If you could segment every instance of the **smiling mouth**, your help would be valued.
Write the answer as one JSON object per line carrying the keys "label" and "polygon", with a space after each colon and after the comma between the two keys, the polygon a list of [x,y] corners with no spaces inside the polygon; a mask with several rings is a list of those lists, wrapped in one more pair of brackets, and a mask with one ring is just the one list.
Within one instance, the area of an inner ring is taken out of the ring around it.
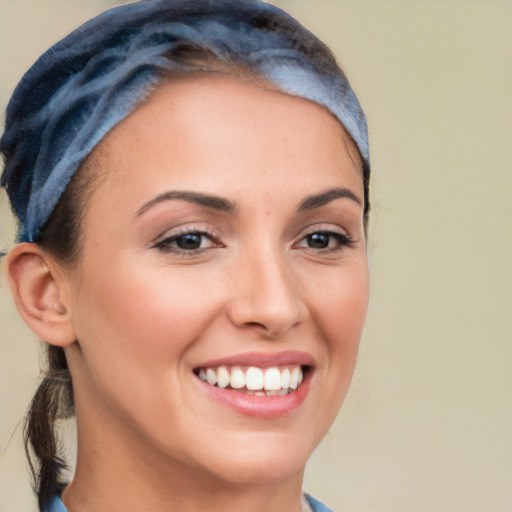
{"label": "smiling mouth", "polygon": [[294,392],[300,387],[306,374],[311,369],[307,365],[297,365],[276,366],[265,368],[253,366],[246,367],[236,366],[201,367],[194,369],[194,373],[199,379],[208,384],[217,388],[234,390],[248,395],[263,396],[284,396]]}

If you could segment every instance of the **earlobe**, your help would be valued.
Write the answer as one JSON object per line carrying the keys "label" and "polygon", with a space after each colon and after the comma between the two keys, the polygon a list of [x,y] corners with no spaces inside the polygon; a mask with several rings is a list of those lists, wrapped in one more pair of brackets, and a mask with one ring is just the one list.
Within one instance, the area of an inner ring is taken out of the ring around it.
{"label": "earlobe", "polygon": [[5,264],[11,290],[16,305],[23,319],[28,326],[39,338],[53,345],[64,346],[72,344],[76,339],[71,319],[70,309],[67,303],[66,280],[60,271],[58,273],[58,265],[53,258],[49,255],[39,246],[33,243],[22,243],[14,247],[7,256]]}

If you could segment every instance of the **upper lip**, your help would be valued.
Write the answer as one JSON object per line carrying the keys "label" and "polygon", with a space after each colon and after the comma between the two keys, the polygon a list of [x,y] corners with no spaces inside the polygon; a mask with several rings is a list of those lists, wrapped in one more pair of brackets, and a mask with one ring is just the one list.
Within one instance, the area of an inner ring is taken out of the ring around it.
{"label": "upper lip", "polygon": [[263,368],[278,366],[293,365],[310,366],[315,366],[315,359],[308,353],[300,351],[283,351],[274,353],[252,352],[238,354],[230,356],[207,361],[197,365],[196,368],[209,368],[223,366],[253,366]]}

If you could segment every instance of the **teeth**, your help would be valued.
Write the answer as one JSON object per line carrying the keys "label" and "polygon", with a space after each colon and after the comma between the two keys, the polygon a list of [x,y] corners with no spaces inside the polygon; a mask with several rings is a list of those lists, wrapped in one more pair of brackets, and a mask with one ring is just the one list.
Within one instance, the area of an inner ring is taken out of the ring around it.
{"label": "teeth", "polygon": [[287,368],[285,368],[281,373],[281,388],[286,389],[287,389],[291,386],[289,386],[290,380],[290,370]]}
{"label": "teeth", "polygon": [[221,366],[216,368],[200,368],[197,374],[200,379],[209,384],[221,388],[231,387],[233,389],[240,390],[245,393],[258,396],[280,396],[285,395],[292,391],[297,389],[303,381],[303,369],[298,365],[284,368],[273,367],[262,369],[254,366],[250,367],[244,372],[239,366],[235,366],[229,369],[225,366]]}
{"label": "teeth", "polygon": [[244,387],[245,387],[245,373],[238,367],[233,367],[231,371],[231,376],[230,383],[232,388],[236,389],[240,389]]}
{"label": "teeth", "polygon": [[249,367],[246,373],[246,386],[248,390],[259,390],[263,389],[263,383],[264,379],[262,369],[255,367]]}
{"label": "teeth", "polygon": [[276,391],[281,389],[281,376],[280,372],[277,367],[273,367],[266,370],[264,377],[264,389],[270,391]]}
{"label": "teeth", "polygon": [[294,367],[290,373],[290,380],[289,385],[292,390],[294,390],[298,388],[299,373],[302,373],[299,368],[300,367]]}
{"label": "teeth", "polygon": [[228,386],[230,382],[230,375],[228,371],[225,366],[222,366],[217,369],[217,383],[220,388],[224,388]]}
{"label": "teeth", "polygon": [[215,370],[208,368],[206,372],[206,381],[211,385],[215,385],[217,382],[217,376]]}

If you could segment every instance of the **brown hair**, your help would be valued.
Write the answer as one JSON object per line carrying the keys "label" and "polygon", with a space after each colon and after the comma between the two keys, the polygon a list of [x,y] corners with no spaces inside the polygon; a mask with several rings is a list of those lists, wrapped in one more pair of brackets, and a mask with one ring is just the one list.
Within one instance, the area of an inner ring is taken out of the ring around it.
{"label": "brown hair", "polygon": [[[63,348],[46,344],[47,367],[43,372],[43,379],[36,391],[26,414],[23,433],[26,452],[35,490],[41,510],[62,483],[59,479],[63,470],[69,469],[65,461],[63,449],[59,436],[58,421],[70,418],[74,415],[74,404],[72,380]],[[99,161],[94,151],[84,162],[72,179],[60,199],[43,230],[37,243],[50,254],[63,266],[71,267],[78,262],[81,244],[81,226],[88,202],[101,173],[95,164]]]}

